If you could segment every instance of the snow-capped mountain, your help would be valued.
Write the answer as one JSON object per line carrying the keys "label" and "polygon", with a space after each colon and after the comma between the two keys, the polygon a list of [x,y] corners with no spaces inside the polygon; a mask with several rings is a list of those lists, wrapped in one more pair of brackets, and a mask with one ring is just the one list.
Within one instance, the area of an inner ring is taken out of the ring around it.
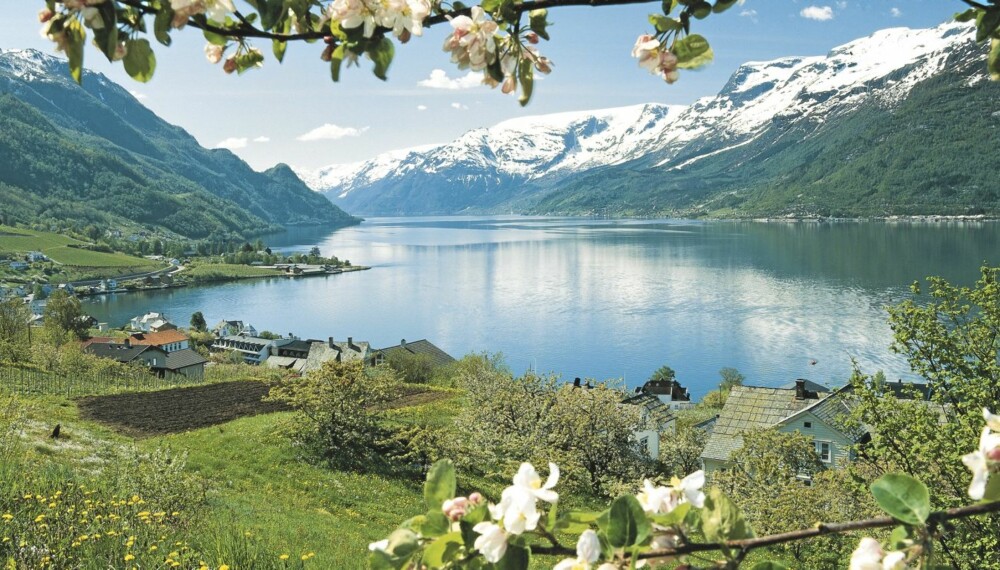
{"label": "snow-capped mountain", "polygon": [[904,104],[916,89],[934,84],[933,78],[946,73],[962,74],[960,84],[973,89],[985,78],[985,50],[975,44],[973,26],[952,22],[928,29],[892,28],[835,48],[824,56],[783,58],[767,62],[749,62],[739,67],[718,95],[701,99],[689,107],[649,104],[616,109],[519,118],[485,129],[472,130],[447,145],[388,153],[358,164],[331,166],[312,174],[300,173],[310,186],[351,212],[365,214],[423,214],[514,209],[547,213],[592,213],[607,210],[609,186],[624,200],[612,207],[614,213],[646,213],[701,207],[719,192],[737,194],[762,187],[785,174],[772,168],[779,163],[786,169],[802,167],[810,157],[800,156],[804,141],[840,141],[834,136],[861,113],[876,111],[883,116]]}

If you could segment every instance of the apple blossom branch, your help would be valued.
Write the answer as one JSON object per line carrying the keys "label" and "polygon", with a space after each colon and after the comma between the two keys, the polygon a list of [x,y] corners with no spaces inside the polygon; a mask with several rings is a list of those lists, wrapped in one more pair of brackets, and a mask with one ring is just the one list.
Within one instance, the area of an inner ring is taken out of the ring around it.
{"label": "apple blossom branch", "polygon": [[[672,557],[710,551],[730,550],[740,553],[736,555],[740,559],[754,549],[832,534],[839,534],[866,529],[894,527],[902,523],[891,517],[877,517],[868,519],[838,523],[818,523],[814,527],[754,538],[728,541],[723,543],[690,543],[674,548],[660,549],[639,554],[639,559],[651,559]],[[928,517],[928,525],[933,525],[952,520],[1000,512],[1000,500],[933,512]],[[573,554],[576,550],[557,544],[549,547],[540,546],[532,547],[532,552],[537,554],[563,556]]]}

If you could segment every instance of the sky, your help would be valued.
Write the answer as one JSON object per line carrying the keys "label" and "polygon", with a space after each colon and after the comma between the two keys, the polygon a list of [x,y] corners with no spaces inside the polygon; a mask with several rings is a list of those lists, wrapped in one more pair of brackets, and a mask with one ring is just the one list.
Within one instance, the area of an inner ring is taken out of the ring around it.
{"label": "sky", "polygon": [[[260,171],[280,162],[307,169],[366,160],[386,151],[448,142],[473,128],[488,127],[509,118],[566,111],[600,109],[645,103],[686,104],[718,92],[740,63],[797,55],[822,55],[834,47],[887,27],[923,28],[937,25],[965,7],[959,0],[747,0],[720,15],[694,22],[692,32],[706,36],[715,51],[715,61],[703,70],[685,71],[673,86],[639,68],[630,53],[637,36],[649,32],[648,14],[659,9],[660,0],[647,4],[596,8],[586,7],[558,8],[549,11],[551,41],[536,46],[553,62],[553,72],[536,83],[532,102],[522,109],[515,98],[484,86],[451,63],[442,46],[451,26],[439,25],[399,46],[386,83],[374,77],[369,64],[342,70],[340,83],[330,81],[329,65],[319,59],[322,44],[289,45],[283,65],[271,58],[269,41],[255,43],[269,57],[263,68],[226,76],[219,65],[211,65],[203,55],[204,40],[197,29],[175,30],[173,45],[167,49],[154,41],[158,67],[151,82],[141,84],[129,78],[120,65],[111,65],[91,44],[86,47],[84,66],[121,84],[160,117],[187,130],[205,147],[227,147]],[[44,6],[43,0],[9,2],[0,13],[0,48],[35,48],[54,55],[53,45],[38,33],[37,11]]]}

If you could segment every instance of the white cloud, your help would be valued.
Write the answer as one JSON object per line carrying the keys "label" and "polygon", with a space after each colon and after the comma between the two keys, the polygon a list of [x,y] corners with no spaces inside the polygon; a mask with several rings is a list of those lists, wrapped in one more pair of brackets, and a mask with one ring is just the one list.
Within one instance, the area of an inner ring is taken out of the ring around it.
{"label": "white cloud", "polygon": [[222,148],[232,150],[244,148],[248,146],[248,139],[245,137],[230,137],[216,144],[214,148]]}
{"label": "white cloud", "polygon": [[367,131],[370,127],[353,128],[355,127],[343,127],[333,124],[327,123],[304,134],[297,137],[298,141],[336,140],[347,137],[357,137]]}
{"label": "white cloud", "polygon": [[148,96],[144,94],[134,90],[130,90],[129,93],[138,100],[143,100],[148,98]]}
{"label": "white cloud", "polygon": [[890,12],[891,16],[896,18],[900,17],[904,14],[903,13],[899,8],[895,7],[894,7],[889,10],[891,11]]}
{"label": "white cloud", "polygon": [[468,110],[469,108],[468,106],[457,102],[451,103],[451,105],[452,109],[462,110]]}
{"label": "white cloud", "polygon": [[758,22],[758,12],[753,9],[743,9],[739,14],[739,16],[748,18],[754,22]]}
{"label": "white cloud", "polygon": [[808,6],[800,11],[800,16],[804,18],[819,21],[826,21],[834,18],[833,9],[829,6]]}
{"label": "white cloud", "polygon": [[456,78],[449,78],[443,69],[433,69],[428,78],[418,82],[419,86],[437,89],[458,90],[474,88],[482,85],[483,74],[470,71],[464,76]]}
{"label": "white cloud", "polygon": [[270,141],[271,140],[269,137],[265,136],[259,136],[255,138],[254,137],[253,142],[258,143],[265,143]]}
{"label": "white cloud", "polygon": [[428,109],[429,108],[425,105],[424,105],[421,104],[416,107],[418,111],[424,111]]}

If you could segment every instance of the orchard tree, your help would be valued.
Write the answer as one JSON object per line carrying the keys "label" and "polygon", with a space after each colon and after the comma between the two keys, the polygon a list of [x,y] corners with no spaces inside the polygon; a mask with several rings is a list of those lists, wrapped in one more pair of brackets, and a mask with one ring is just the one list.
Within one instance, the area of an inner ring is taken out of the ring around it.
{"label": "orchard tree", "polygon": [[87,338],[89,328],[85,321],[79,299],[62,289],[55,289],[48,299],[43,313],[44,319],[44,326],[50,334],[51,339],[56,339],[56,344],[61,344],[60,340],[64,339],[67,333],[78,340],[83,340]]}
{"label": "orchard tree", "polygon": [[201,311],[197,311],[192,314],[190,321],[190,326],[192,330],[202,332],[207,329],[207,323]]}
{"label": "orchard tree", "polygon": [[0,361],[19,362],[26,359],[28,355],[28,341],[30,337],[29,324],[30,312],[23,300],[17,297],[10,297],[0,302]]}
{"label": "orchard tree", "polygon": [[[357,65],[362,57],[370,60],[375,75],[385,81],[397,47],[421,36],[425,27],[449,24],[452,30],[442,48],[459,68],[483,72],[483,83],[500,89],[507,94],[518,93],[520,103],[525,106],[532,96],[535,73],[548,74],[554,64],[538,50],[541,41],[550,39],[548,10],[573,6],[613,6],[622,4],[651,3],[659,9],[647,18],[651,29],[638,37],[631,51],[641,67],[671,83],[678,81],[680,70],[697,69],[712,61],[714,54],[705,37],[691,32],[694,22],[725,11],[737,4],[738,0],[575,0],[484,0],[477,5],[437,0],[246,0],[240,8],[231,0],[47,0],[39,15],[43,34],[67,55],[71,74],[78,82],[82,77],[84,46],[88,36],[109,61],[121,61],[128,75],[141,82],[151,80],[157,63],[150,39],[169,47],[174,33],[187,27],[200,29],[207,42],[204,52],[208,60],[228,73],[240,73],[262,66],[267,56],[252,41],[270,41],[273,58],[282,62],[288,42],[318,42],[318,57],[330,63],[330,77],[338,82],[343,64]],[[991,78],[1000,79],[1000,4],[963,0],[968,9],[955,17],[963,21],[976,20],[978,41],[992,41],[988,65]]]}

